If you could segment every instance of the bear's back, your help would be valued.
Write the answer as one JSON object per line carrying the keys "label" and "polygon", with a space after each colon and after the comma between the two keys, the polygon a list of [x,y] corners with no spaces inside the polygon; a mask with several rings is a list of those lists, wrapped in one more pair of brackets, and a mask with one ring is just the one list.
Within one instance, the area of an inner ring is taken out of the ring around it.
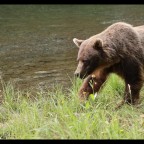
{"label": "bear's back", "polygon": [[134,28],[138,33],[142,43],[143,48],[144,50],[144,25],[135,27]]}
{"label": "bear's back", "polygon": [[112,40],[117,41],[123,41],[123,42],[128,39],[132,39],[135,38],[135,42],[137,40],[138,42],[138,36],[137,31],[135,31],[134,27],[132,25],[122,22],[118,22],[116,23],[115,23],[108,27],[103,31],[100,33],[93,36],[88,39],[92,40],[98,38],[104,39],[102,40],[105,41],[109,41],[107,40],[114,41]]}

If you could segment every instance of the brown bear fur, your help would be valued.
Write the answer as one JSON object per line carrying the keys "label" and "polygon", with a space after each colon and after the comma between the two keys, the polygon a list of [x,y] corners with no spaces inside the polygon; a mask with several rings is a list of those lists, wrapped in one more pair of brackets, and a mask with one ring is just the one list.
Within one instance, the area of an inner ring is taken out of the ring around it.
{"label": "brown bear fur", "polygon": [[[78,64],[75,74],[81,78],[85,78],[83,83],[79,91],[80,98],[88,98],[89,94],[93,93],[98,92],[110,73],[115,73],[123,78],[125,82],[125,88],[124,101],[128,103],[134,104],[138,102],[139,98],[139,94],[143,84],[144,76],[143,78],[144,64],[144,26],[134,27],[126,23],[122,22],[118,22],[110,26],[102,32],[89,38],[85,40],[79,40],[75,38],[73,40],[75,44],[79,47],[78,58],[77,56]],[[91,79],[93,82],[93,89],[89,83]],[[92,79],[92,75],[95,75],[94,79]]]}

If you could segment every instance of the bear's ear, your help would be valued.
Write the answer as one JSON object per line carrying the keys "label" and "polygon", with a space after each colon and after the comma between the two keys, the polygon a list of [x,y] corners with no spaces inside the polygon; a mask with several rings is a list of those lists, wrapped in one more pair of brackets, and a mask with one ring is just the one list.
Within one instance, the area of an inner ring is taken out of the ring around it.
{"label": "bear's ear", "polygon": [[80,40],[76,38],[74,38],[73,41],[76,45],[78,48],[79,48],[81,44],[84,40]]}
{"label": "bear's ear", "polygon": [[95,49],[101,49],[103,47],[103,43],[102,39],[96,39],[96,40],[93,47]]}

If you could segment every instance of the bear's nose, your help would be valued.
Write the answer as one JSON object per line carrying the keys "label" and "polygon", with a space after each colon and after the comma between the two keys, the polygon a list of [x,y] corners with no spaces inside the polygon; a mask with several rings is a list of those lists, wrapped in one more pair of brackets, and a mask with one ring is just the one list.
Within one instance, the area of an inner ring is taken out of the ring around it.
{"label": "bear's nose", "polygon": [[80,77],[80,73],[75,72],[74,75],[76,77]]}

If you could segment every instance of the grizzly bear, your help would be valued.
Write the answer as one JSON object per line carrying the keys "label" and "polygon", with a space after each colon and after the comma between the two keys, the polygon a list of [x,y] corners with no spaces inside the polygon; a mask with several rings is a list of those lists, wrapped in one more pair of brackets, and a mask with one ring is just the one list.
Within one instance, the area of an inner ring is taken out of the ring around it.
{"label": "grizzly bear", "polygon": [[[79,97],[82,99],[87,99],[90,94],[98,92],[110,73],[115,73],[124,79],[125,83],[124,102],[131,104],[137,104],[139,99],[139,94],[142,87],[144,78],[143,74],[144,70],[144,26],[133,27],[133,26],[124,22],[118,22],[113,24],[100,33],[93,36],[85,40],[81,40],[74,38],[73,41],[79,49],[77,58],[78,64],[75,74],[77,76],[84,80],[84,81],[79,91]],[[92,82],[90,85],[90,81]]]}

